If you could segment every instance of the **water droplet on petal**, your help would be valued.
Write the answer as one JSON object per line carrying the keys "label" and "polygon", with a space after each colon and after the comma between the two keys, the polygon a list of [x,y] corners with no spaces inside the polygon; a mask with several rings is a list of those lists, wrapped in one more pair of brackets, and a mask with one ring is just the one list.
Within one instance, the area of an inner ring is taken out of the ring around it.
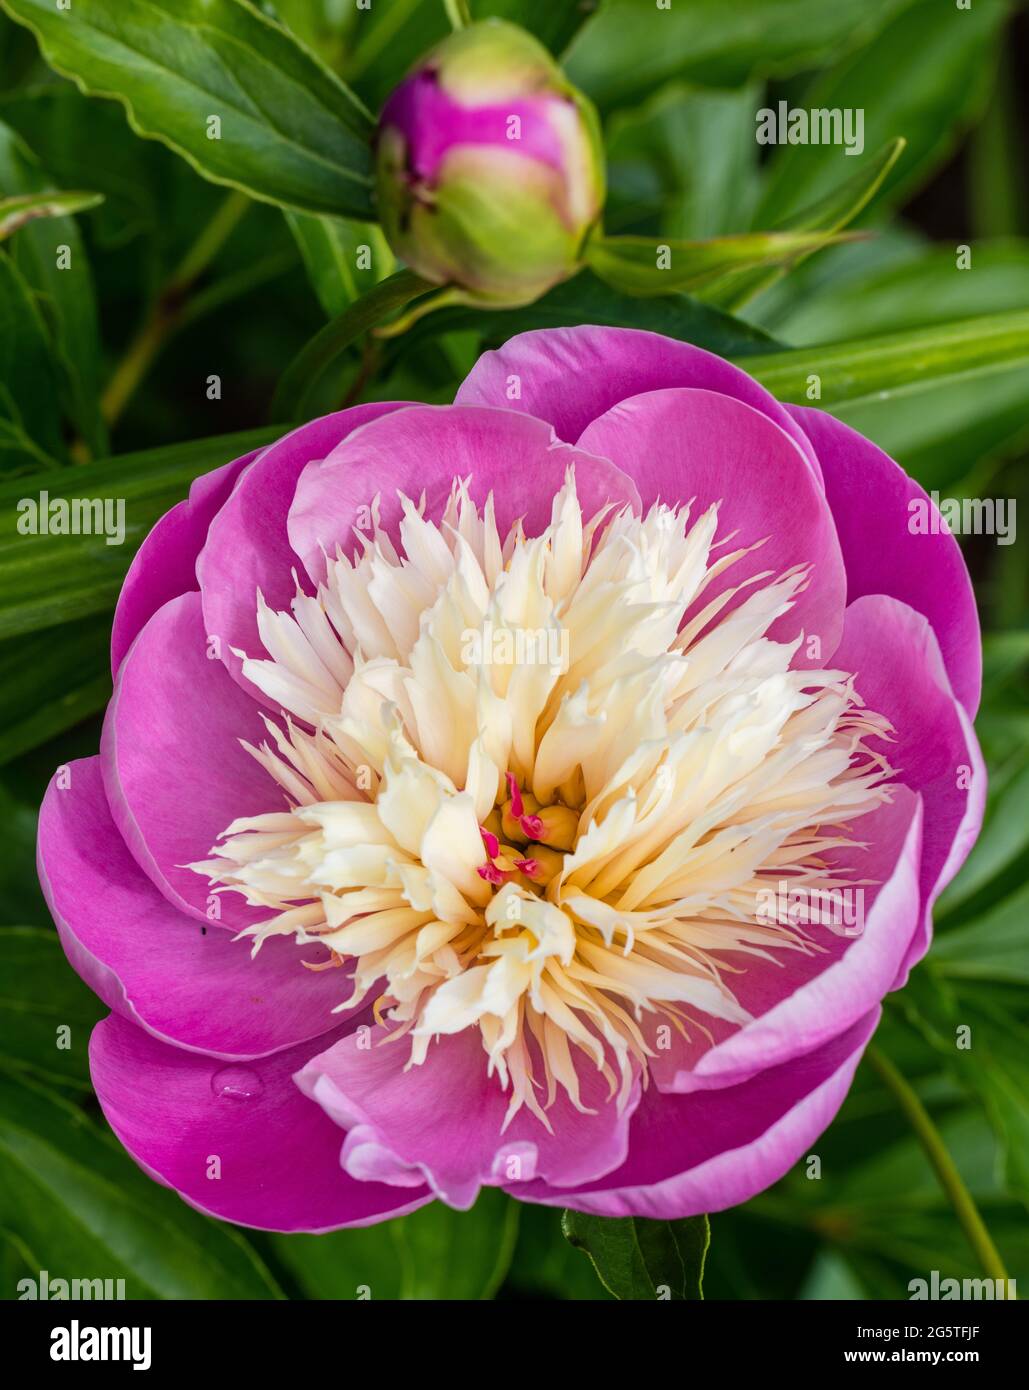
{"label": "water droplet on petal", "polygon": [[211,1079],[211,1088],[215,1096],[239,1101],[257,1098],[263,1092],[263,1083],[258,1075],[247,1067],[234,1065],[223,1068],[216,1072]]}

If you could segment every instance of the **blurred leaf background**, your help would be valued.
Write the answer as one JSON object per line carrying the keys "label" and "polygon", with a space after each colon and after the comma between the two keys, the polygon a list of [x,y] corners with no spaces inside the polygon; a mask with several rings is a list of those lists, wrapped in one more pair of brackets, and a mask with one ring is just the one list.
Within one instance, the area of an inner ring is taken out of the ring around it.
{"label": "blurred leaf background", "polygon": [[[560,1214],[487,1192],[468,1215],[437,1205],[381,1227],[318,1237],[248,1233],[204,1219],[140,1173],[108,1133],[89,1088],[84,1048],[102,1008],[65,963],[34,876],[34,811],[54,766],[95,750],[110,683],[107,649],[113,603],[134,546],[195,476],[273,436],[267,408],[287,367],[318,332],[397,268],[376,227],[331,214],[370,215],[362,162],[368,119],[414,59],[449,28],[440,0],[331,0],[219,1],[219,16],[270,45],[275,101],[311,138],[307,161],[255,116],[249,149],[186,149],[176,124],[189,97],[191,0],[159,0],[164,24],[147,57],[81,51],[51,0],[0,0],[0,233],[10,231],[0,248],[0,796],[6,833],[0,869],[0,1230],[5,1298],[25,1273],[104,1273],[140,1297],[353,1299],[364,1286],[377,1298],[591,1299],[608,1297],[589,1261],[560,1234]],[[602,112],[610,166],[606,231],[621,236],[691,240],[772,228],[832,228],[847,219],[870,236],[817,252],[789,270],[730,277],[698,294],[635,299],[585,271],[524,310],[439,309],[393,340],[359,334],[325,372],[310,410],[383,397],[446,403],[480,351],[525,328],[595,321],[656,328],[740,359],[800,348],[815,363],[824,345],[898,333],[882,379],[850,387],[830,407],[944,496],[1009,498],[1027,506],[1029,211],[1025,152],[1029,20],[1008,0],[737,0],[679,0],[667,11],[644,0],[480,0],[471,11],[516,19],[546,41]],[[985,830],[967,865],[937,907],[937,941],[905,992],[889,1001],[876,1043],[919,1096],[978,1206],[1010,1274],[1029,1288],[1029,711],[1026,545],[963,537],[986,633],[984,702],[978,725],[992,779]],[[822,1178],[810,1181],[803,1165],[750,1204],[712,1217],[705,1295],[733,1299],[903,1298],[912,1277],[977,1277],[982,1271],[894,1094],[866,1062],[836,1122],[816,1146]],[[14,503],[44,486],[52,494],[126,497],[129,534],[122,548],[84,537],[25,539],[14,532]],[[864,109],[865,154],[852,160],[837,146],[758,146],[755,111],[782,98],[792,105]],[[1005,346],[990,358],[946,361],[895,387],[890,376],[913,341],[932,347],[939,326],[989,314]],[[307,109],[312,83],[332,98],[340,164],[327,183],[312,174],[324,132]],[[75,0],[80,24],[102,23],[114,0]],[[954,1048],[956,1024],[973,1027],[972,1052]],[[122,91],[130,108],[87,94],[65,72],[91,91]],[[353,101],[323,75],[311,52],[348,85]],[[71,1050],[53,1046],[60,1024],[71,1026]],[[134,23],[138,0],[125,0],[118,13]]]}

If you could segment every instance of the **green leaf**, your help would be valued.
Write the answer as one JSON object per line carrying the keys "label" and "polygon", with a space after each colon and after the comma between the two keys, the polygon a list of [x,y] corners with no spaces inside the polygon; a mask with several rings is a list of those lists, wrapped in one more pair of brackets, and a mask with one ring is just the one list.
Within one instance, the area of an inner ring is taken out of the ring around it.
{"label": "green leaf", "polygon": [[0,639],[51,627],[112,609],[134,551],[154,523],[187,493],[193,479],[282,435],[281,425],[120,456],[62,471],[44,479],[47,501],[82,498],[92,502],[124,503],[125,542],[109,546],[103,534],[22,534],[16,523],[31,521],[30,509],[17,503],[35,502],[39,514],[39,492],[30,495],[23,480],[0,485]]}
{"label": "green leaf", "polygon": [[562,1219],[562,1230],[569,1241],[589,1256],[605,1286],[618,1298],[637,1300],[656,1299],[680,1301],[701,1299],[704,1264],[710,1239],[708,1217],[699,1216],[673,1221],[658,1221],[635,1217],[604,1218],[566,1210]]}
{"label": "green leaf", "polygon": [[0,858],[0,924],[4,927],[27,922],[48,926],[51,919],[39,886],[35,863],[35,853],[38,817],[35,807],[12,793],[5,781],[0,781],[0,817],[5,833],[5,852]]}
{"label": "green leaf", "polygon": [[45,1080],[89,1089],[88,1040],[94,1026],[109,1011],[69,966],[54,929],[15,926],[0,931],[0,1041],[0,1067],[28,1071]]}
{"label": "green leaf", "polygon": [[516,1247],[504,1289],[504,1296],[521,1299],[546,1297],[571,1301],[610,1301],[612,1296],[599,1279],[591,1261],[582,1259],[580,1253],[562,1236],[561,1225],[562,1214],[559,1209],[526,1203],[521,1205]]}
{"label": "green leaf", "polygon": [[876,154],[866,161],[851,175],[832,187],[814,202],[791,214],[776,226],[776,230],[782,229],[835,231],[849,224],[870,202],[903,152],[907,142],[902,136],[888,141]]}
{"label": "green leaf", "polygon": [[309,48],[315,52],[334,70],[340,71],[345,60],[352,33],[360,24],[367,21],[378,7],[362,10],[341,0],[274,0],[263,7],[287,27]]}
{"label": "green leaf", "polygon": [[[64,189],[86,186],[102,194],[105,200],[92,214],[99,246],[120,248],[144,231],[155,240],[166,225],[171,180],[170,173],[181,162],[163,145],[140,140],[126,122],[120,105],[91,99],[70,83],[56,83],[0,96],[0,119],[17,134],[49,178]],[[27,30],[19,29],[30,43],[35,43]],[[158,207],[159,198],[165,203],[162,214]],[[218,197],[218,190],[211,188],[211,197]]]}
{"label": "green leaf", "polygon": [[554,54],[560,57],[584,22],[599,8],[600,0],[471,0],[470,6],[473,21],[488,18],[500,18],[519,25],[530,32]]}
{"label": "green leaf", "polygon": [[0,241],[9,236],[34,219],[44,217],[61,217],[92,208],[102,202],[102,196],[97,193],[50,190],[31,194],[17,195],[0,199]]}
{"label": "green leaf", "polygon": [[821,1251],[798,1298],[805,1301],[819,1301],[862,1300],[867,1297],[866,1291],[848,1263],[839,1253],[831,1251]]}
{"label": "green leaf", "polygon": [[65,456],[60,433],[60,407],[59,380],[44,323],[26,281],[9,256],[0,251],[0,475],[22,474],[52,467]]}
{"label": "green leaf", "polygon": [[[815,203],[792,215],[773,230],[819,232],[829,236],[839,232],[861,213],[875,195],[903,150],[906,141],[898,139],[891,142],[854,174]],[[783,268],[764,269],[757,268],[732,271],[723,279],[708,286],[702,296],[705,301],[735,311],[786,273]]]}
{"label": "green leaf", "polygon": [[85,208],[100,202],[102,195],[71,193],[55,194],[49,187],[51,180],[13,130],[0,123],[0,186],[30,198],[43,199],[52,210],[45,220],[25,225],[10,249],[12,258],[33,292],[54,338],[66,413],[94,455],[108,452],[108,440],[99,405],[100,334],[90,266],[78,227],[62,200],[90,199]]}
{"label": "green leaf", "polygon": [[942,989],[934,974],[935,951],[924,970],[918,972],[899,1001],[902,1012],[944,1059],[950,1071],[984,1107],[1000,1143],[1002,1180],[1009,1193],[1029,1204],[1029,1029],[1004,1010],[992,989],[985,1009],[964,993],[961,981],[949,981]]}
{"label": "green leaf", "polygon": [[110,619],[105,615],[0,642],[0,767],[104,708],[111,694],[110,651]]}
{"label": "green leaf", "polygon": [[439,309],[415,323],[403,336],[390,341],[400,353],[421,352],[426,341],[448,332],[477,331],[487,343],[498,344],[517,334],[528,331],[585,324],[642,329],[692,343],[724,356],[768,353],[773,345],[765,332],[681,294],[645,299],[620,293],[586,270],[552,289],[532,305],[511,309],[481,309],[464,306]]}
{"label": "green leaf", "polygon": [[807,70],[838,51],[867,41],[906,1],[897,0],[777,0],[691,0],[664,8],[634,0],[608,0],[568,52],[568,75],[601,107],[623,105],[648,95],[668,80],[686,78],[714,87],[736,86],[756,75],[786,73]]}
{"label": "green leaf", "polygon": [[[907,148],[889,175],[883,191],[894,199],[920,181],[948,151],[957,132],[983,100],[989,87],[992,51],[1009,8],[1006,0],[977,0],[968,10],[930,0],[907,4],[870,44],[856,51],[850,59],[834,65],[790,103],[793,108],[861,111],[865,148],[877,148],[900,135],[907,139]],[[755,216],[760,226],[777,225],[790,213],[830,193],[852,161],[840,144],[780,144],[769,167],[767,189]]]}
{"label": "green leaf", "polygon": [[124,1279],[128,1299],[268,1299],[282,1296],[250,1244],[231,1226],[206,1219],[142,1172],[112,1137],[92,1124],[79,1109],[35,1083],[0,1073],[0,1226],[24,1244],[53,1279],[79,1277]]}
{"label": "green leaf", "polygon": [[1029,757],[1021,769],[994,800],[992,785],[990,801],[982,830],[957,878],[950,884],[936,906],[934,915],[939,919],[998,882],[1004,872],[1029,851]]}
{"label": "green leaf", "polygon": [[[1029,245],[1024,240],[971,245],[969,269],[959,269],[956,247],[930,246],[891,237],[883,240],[892,247],[886,264],[866,263],[874,242],[826,251],[814,275],[805,267],[790,284],[804,279],[803,292],[784,299],[778,288],[761,302],[758,320],[778,337],[810,347],[843,339],[943,323],[968,315],[1029,309]],[[834,408],[834,414],[874,441],[928,488],[953,497],[975,463],[1016,439],[1025,427],[1025,372],[1019,364],[986,377],[976,376],[964,382],[927,382],[891,399],[874,398]]]}
{"label": "green leaf", "polygon": [[1018,45],[1001,45],[986,112],[970,136],[968,160],[968,209],[975,237],[991,237],[1016,234],[1029,228],[1029,191],[1022,176],[1019,55]]}
{"label": "green leaf", "polygon": [[412,303],[434,288],[409,270],[401,270],[390,276],[354,302],[310,340],[282,375],[272,406],[272,419],[302,419],[307,413],[307,406],[324,374],[359,337],[383,323],[390,315]]}
{"label": "green leaf", "polygon": [[370,116],[341,81],[286,31],[243,0],[75,0],[73,13],[61,13],[50,0],[0,0],[10,15],[33,30],[49,63],[89,93],[119,99],[137,133],[164,141],[208,179],[238,188],[256,198],[302,210],[371,218]]}
{"label": "green leaf", "polygon": [[934,969],[947,978],[1000,981],[1029,985],[1029,932],[1025,929],[1029,915],[1029,886],[1005,900],[973,924],[941,933],[934,944],[931,958]]}
{"label": "green leaf", "polygon": [[285,216],[300,251],[313,289],[327,318],[336,317],[371,288],[394,272],[397,263],[380,228],[375,225],[325,216],[318,217],[286,211]]}
{"label": "green leaf", "polygon": [[984,689],[989,699],[995,696],[998,690],[1002,690],[1018,677],[1029,673],[1029,630],[986,633],[983,639],[983,669]]}
{"label": "green leaf", "polygon": [[757,148],[754,136],[754,111],[758,104],[758,89],[752,85],[735,91],[710,91],[675,83],[661,90],[640,108],[614,113],[606,132],[608,191],[604,214],[605,227],[613,233],[654,228],[667,237],[690,239],[718,236],[749,226],[757,188]]}
{"label": "green leaf", "polygon": [[[937,1268],[942,1278],[982,1277],[981,1268],[916,1137],[884,1137],[867,1158],[853,1157],[850,1131],[869,1129],[866,1117],[839,1129],[836,1170],[825,1161],[836,1126],[819,1141],[818,1153],[823,1157],[823,1179],[816,1183],[800,1177],[797,1202],[770,1204],[773,1193],[758,1198],[742,1210],[775,1216],[769,1258],[801,1236],[798,1227],[814,1227],[844,1259],[864,1287],[863,1298],[909,1299],[909,1281]],[[977,1105],[961,1103],[961,1096],[952,1087],[945,1103],[933,1107],[940,1135],[1013,1272],[1021,1276],[1029,1249],[1025,1216],[1005,1195],[995,1176],[997,1145]],[[920,1092],[934,1083],[919,1077]]]}
{"label": "green leaf", "polygon": [[318,1299],[426,1300],[433,1301],[492,1299],[510,1266],[518,1228],[519,1204],[498,1189],[484,1188],[470,1211],[458,1212],[436,1201],[405,1217],[365,1229],[355,1229],[317,1236],[296,1235],[274,1237],[275,1252],[296,1278],[307,1297]]}
{"label": "green leaf", "polygon": [[885,266],[844,263],[844,258],[868,249],[874,242],[828,251],[822,261],[825,279],[772,312],[758,314],[759,321],[785,340],[810,346],[870,334],[911,329],[962,317],[1029,307],[1029,240],[974,242],[968,249],[968,269],[959,269],[958,248],[950,246],[910,244],[898,249]]}
{"label": "green leaf", "polygon": [[662,241],[658,238],[639,236],[594,236],[587,245],[585,259],[593,273],[616,289],[626,294],[648,296],[681,292],[700,293],[707,286],[721,282],[730,274],[789,262],[830,243],[832,238],[821,232],[797,232],[775,233],[757,232],[700,241]]}
{"label": "green leaf", "polygon": [[[782,401],[813,403],[823,408],[880,396],[885,398],[927,381],[942,381],[989,374],[1029,361],[1029,311],[1019,310],[908,331],[747,358],[746,369]],[[820,383],[820,397],[809,396],[809,379],[816,376]]]}
{"label": "green leaf", "polygon": [[963,999],[958,1006],[961,1021],[971,1027],[971,1049],[963,1055],[963,1071],[967,1081],[980,1095],[1001,1145],[1004,1181],[1007,1190],[1029,1205],[1029,1029],[999,1012],[972,1011]]}

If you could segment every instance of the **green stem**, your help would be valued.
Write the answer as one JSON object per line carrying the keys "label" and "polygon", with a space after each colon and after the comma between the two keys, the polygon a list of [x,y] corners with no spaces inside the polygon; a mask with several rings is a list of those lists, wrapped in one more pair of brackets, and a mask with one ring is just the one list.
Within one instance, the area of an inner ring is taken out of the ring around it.
{"label": "green stem", "polygon": [[452,28],[456,31],[468,26],[471,22],[468,0],[443,0],[445,10]]}
{"label": "green stem", "polygon": [[305,346],[282,374],[272,405],[271,416],[273,420],[291,421],[305,418],[308,405],[322,376],[359,337],[380,325],[387,316],[436,288],[405,268],[381,281],[322,328]]}
{"label": "green stem", "polygon": [[972,1248],[987,1275],[996,1280],[1008,1280],[1007,1271],[969,1191],[930,1115],[913,1089],[890,1060],[873,1044],[866,1049],[865,1057],[894,1097],[918,1138]]}
{"label": "green stem", "polygon": [[225,243],[249,207],[251,201],[241,192],[234,192],[225,198],[185,255],[158,296],[150,312],[108,382],[101,399],[102,415],[109,426],[115,423],[165,343],[181,322],[185,301],[193,285]]}

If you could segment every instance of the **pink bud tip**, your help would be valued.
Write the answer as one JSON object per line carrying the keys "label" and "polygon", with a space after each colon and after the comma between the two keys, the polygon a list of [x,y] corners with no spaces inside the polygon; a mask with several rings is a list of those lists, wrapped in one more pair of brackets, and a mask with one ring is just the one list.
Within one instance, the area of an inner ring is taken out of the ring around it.
{"label": "pink bud tip", "polygon": [[480,832],[484,845],[491,860],[496,858],[499,853],[499,841],[497,836],[491,832],[480,826]]}
{"label": "pink bud tip", "polygon": [[544,829],[544,822],[538,815],[522,815],[518,817],[521,826],[525,834],[531,839],[540,839]]}
{"label": "pink bud tip", "polygon": [[476,869],[480,877],[486,881],[495,885],[499,885],[505,882],[506,874],[491,863],[481,865]]}
{"label": "pink bud tip", "polygon": [[516,860],[516,867],[522,872],[531,878],[539,872],[539,864],[537,860],[533,858]]}

